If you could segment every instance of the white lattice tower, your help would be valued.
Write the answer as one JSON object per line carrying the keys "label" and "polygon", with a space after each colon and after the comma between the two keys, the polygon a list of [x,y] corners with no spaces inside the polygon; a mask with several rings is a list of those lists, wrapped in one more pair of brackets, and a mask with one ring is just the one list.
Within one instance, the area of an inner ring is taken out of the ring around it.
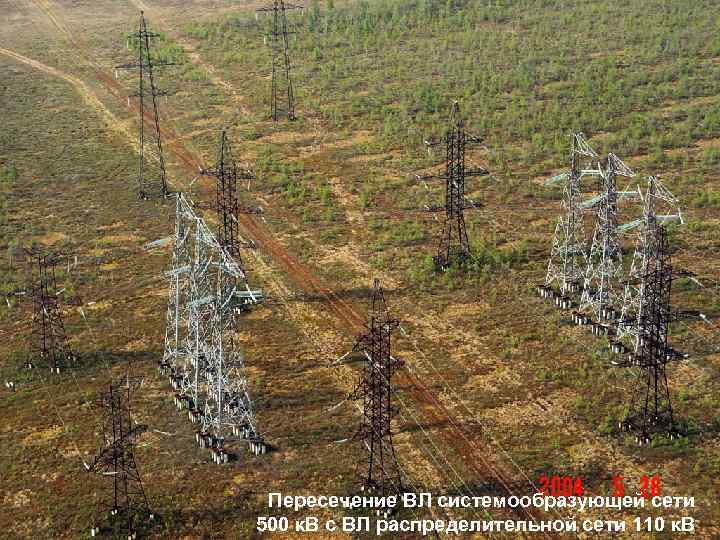
{"label": "white lattice tower", "polygon": [[168,369],[175,375],[181,369],[186,357],[185,345],[187,341],[187,325],[189,285],[188,278],[191,262],[190,254],[188,250],[189,239],[193,217],[186,214],[183,209],[179,198],[176,198],[176,223],[172,259],[172,269],[165,274],[169,279],[168,309],[166,319],[166,325],[165,348],[161,368]]}
{"label": "white lattice tower", "polygon": [[265,451],[266,446],[259,437],[244,371],[243,356],[236,342],[236,328],[242,306],[257,303],[262,297],[262,292],[250,289],[246,281],[246,276],[239,264],[218,241],[203,219],[195,214],[192,203],[178,193],[173,269],[167,273],[170,279],[170,286],[165,347],[167,364],[173,368],[173,383],[179,391],[176,401],[188,406],[191,420],[201,422],[201,429],[198,433],[198,442],[213,450],[216,462],[227,461],[227,454],[223,449],[224,441],[231,436],[240,436],[249,440],[251,448],[257,453]]}
{"label": "white lattice tower", "polygon": [[244,271],[231,256],[217,242],[214,236],[207,239],[213,244],[213,253],[217,255],[213,277],[213,312],[206,359],[205,378],[207,393],[202,420],[202,432],[211,436],[214,446],[222,448],[224,441],[232,436],[241,436],[252,441],[256,436],[256,426],[252,410],[252,405],[244,373],[244,361],[242,353],[236,342],[236,327],[238,323],[240,307],[244,302],[245,292],[241,287],[247,288]]}
{"label": "white lattice tower", "polygon": [[188,335],[188,353],[182,389],[182,394],[190,399],[190,408],[193,412],[202,410],[203,405],[206,394],[204,386],[204,373],[208,351],[207,341],[210,335],[213,309],[212,300],[212,252],[204,241],[202,227],[204,222],[197,217],[194,230],[193,259],[189,276]]}
{"label": "white lattice tower", "polygon": [[[655,240],[657,236],[657,227],[665,223],[683,223],[682,214],[675,196],[664,187],[657,177],[651,175],[647,180],[645,193],[638,187],[643,204],[643,213],[642,217],[626,225],[625,230],[638,229],[634,253],[624,290],[624,297],[618,329],[618,338],[630,343],[634,351],[638,351],[642,324],[647,308],[646,279],[657,262],[657,244]],[[661,214],[657,212],[670,212]]]}
{"label": "white lattice tower", "polygon": [[580,309],[591,313],[599,319],[613,319],[617,317],[613,307],[617,302],[617,286],[623,275],[623,257],[620,243],[618,225],[618,196],[638,195],[633,191],[617,191],[617,176],[631,177],[635,175],[618,157],[611,153],[608,157],[601,176],[602,192],[597,198],[596,222],[591,246],[588,256],[580,305]]}
{"label": "white lattice tower", "polygon": [[581,184],[584,177],[598,177],[601,173],[600,166],[597,160],[598,156],[584,138],[583,133],[575,133],[572,137],[570,170],[548,180],[545,184],[550,186],[564,180],[562,208],[563,213],[558,220],[555,230],[545,283],[548,287],[556,284],[562,294],[578,291],[584,275],[585,255],[585,236],[583,222],[583,208],[581,198]]}

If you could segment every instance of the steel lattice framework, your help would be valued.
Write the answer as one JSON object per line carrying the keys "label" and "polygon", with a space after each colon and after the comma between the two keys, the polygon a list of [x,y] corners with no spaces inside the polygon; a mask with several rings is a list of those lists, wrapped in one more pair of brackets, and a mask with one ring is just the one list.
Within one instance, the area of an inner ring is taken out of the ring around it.
{"label": "steel lattice framework", "polygon": [[251,290],[247,284],[244,270],[220,243],[201,218],[196,215],[192,205],[183,194],[178,194],[176,200],[176,214],[175,245],[173,251],[173,268],[167,272],[170,282],[165,349],[161,370],[170,371],[171,382],[177,391],[176,404],[180,407],[187,407],[190,419],[201,424],[196,438],[200,445],[211,449],[216,463],[227,461],[227,453],[224,446],[227,439],[240,436],[249,441],[252,450],[257,453],[264,452],[267,447],[258,434],[252,404],[244,374],[243,356],[235,340],[239,312],[248,304],[257,303],[262,297],[261,291]]}
{"label": "steel lattice framework", "polygon": [[670,299],[672,280],[672,270],[667,249],[667,238],[665,229],[661,224],[653,228],[652,240],[654,256],[643,277],[645,301],[644,310],[640,317],[640,332],[637,352],[633,356],[633,364],[639,368],[638,382],[635,386],[628,413],[620,425],[623,430],[634,433],[639,444],[648,444],[652,436],[658,434],[668,435],[672,438],[679,433],[674,420],[666,373],[666,365],[669,358],[674,355],[674,351],[668,346],[668,329],[671,318]]}
{"label": "steel lattice framework", "polygon": [[194,219],[194,214],[176,198],[176,219],[172,257],[172,269],[166,273],[169,279],[169,293],[163,358],[159,366],[161,371],[165,373],[170,372],[174,388],[179,389],[184,379],[180,375],[180,371],[187,363],[189,356],[189,329],[186,324],[189,317],[188,307],[190,295],[188,278],[192,260],[190,236]]}
{"label": "steel lattice framework", "polygon": [[585,210],[582,200],[582,180],[587,177],[598,177],[602,174],[597,154],[586,141],[582,133],[574,133],[572,137],[570,160],[570,170],[547,180],[544,185],[554,185],[563,181],[563,212],[556,226],[545,282],[546,287],[557,286],[561,295],[579,292],[584,278],[586,258],[586,245],[583,219]]}
{"label": "steel lattice framework", "polygon": [[[580,203],[582,169],[578,167],[577,159],[581,156],[594,160],[598,157],[587,145],[581,135],[575,134],[573,141],[571,170],[545,181],[547,185],[565,181],[563,208],[566,212],[557,225],[545,284],[537,287],[541,296],[555,300],[556,306],[564,309],[573,306],[568,294],[575,291],[578,275],[577,260],[583,252],[582,211],[596,208],[596,221],[591,248],[587,254],[580,308],[591,313],[597,320],[577,311],[573,311],[573,322],[580,325],[591,325],[594,334],[610,336],[610,350],[623,360],[611,360],[611,365],[638,369],[639,375],[626,416],[618,425],[622,430],[634,433],[637,443],[648,444],[654,435],[676,436],[680,433],[674,420],[666,373],[666,362],[680,359],[684,356],[668,345],[668,328],[673,315],[670,306],[670,297],[673,274],[668,255],[665,222],[684,222],[676,199],[655,177],[648,177],[645,192],[638,186],[636,190],[617,191],[617,177],[633,177],[634,173],[611,152],[604,164],[599,163],[584,172],[600,178],[599,194]],[[638,197],[643,203],[642,217],[620,225],[618,217],[618,203],[624,199]],[[634,253],[627,280],[622,279],[624,274],[621,236],[639,228]],[[615,290],[624,285],[623,305],[619,318],[615,307],[619,296]],[[624,341],[633,340],[634,352],[628,354]],[[658,213],[661,206],[670,207],[670,213]],[[698,312],[687,311],[680,314],[696,316]],[[552,283],[558,283],[559,292],[552,288]]]}
{"label": "steel lattice framework", "polygon": [[220,245],[242,266],[240,247],[253,248],[254,244],[240,240],[238,214],[261,214],[262,210],[258,207],[240,205],[238,197],[238,181],[255,179],[254,173],[248,169],[240,169],[233,156],[229,139],[224,129],[221,133],[217,163],[212,168],[201,171],[202,174],[214,177],[216,181],[216,194],[215,209],[217,213],[218,225],[217,235]]}
{"label": "steel lattice framework", "polygon": [[[643,213],[642,217],[625,225],[625,231],[640,227],[624,293],[624,299],[618,329],[618,339],[624,339],[632,343],[633,351],[638,352],[642,324],[649,300],[646,294],[646,279],[651,269],[657,266],[657,229],[663,223],[683,223],[682,215],[676,198],[662,184],[656,176],[650,176],[647,180],[645,193],[638,187],[643,204]],[[673,213],[659,214],[661,205]]]}
{"label": "steel lattice framework", "polygon": [[490,174],[485,168],[467,169],[465,163],[466,145],[474,143],[482,143],[481,138],[466,133],[464,121],[460,113],[459,103],[455,101],[452,106],[448,130],[440,142],[427,142],[428,146],[434,146],[444,143],[446,149],[445,174],[418,176],[419,180],[436,179],[445,180],[445,203],[443,207],[427,207],[429,211],[444,210],[444,222],[437,253],[433,258],[437,270],[444,270],[453,265],[462,265],[472,257],[464,216],[464,209],[475,208],[480,204],[465,198],[465,178],[471,176],[478,176]]}
{"label": "steel lattice framework", "polygon": [[283,93],[283,84],[287,100],[287,108],[285,113],[290,120],[295,120],[295,102],[293,86],[290,73],[289,46],[287,22],[286,10],[304,9],[304,7],[287,3],[282,0],[274,0],[272,5],[265,6],[257,9],[256,12],[272,12],[273,17],[270,38],[272,72],[271,77],[271,117],[273,121],[278,121],[281,112],[278,107],[279,93]]}
{"label": "steel lattice framework", "polygon": [[188,337],[187,354],[180,388],[182,397],[186,400],[191,420],[197,421],[203,408],[203,401],[207,394],[204,384],[204,374],[209,365],[207,354],[207,346],[210,336],[214,305],[213,286],[212,245],[216,240],[202,219],[196,216],[189,204],[180,212],[184,218],[191,211],[193,223],[191,241],[191,263],[188,269],[188,291],[187,318]]}
{"label": "steel lattice framework", "polygon": [[31,252],[33,263],[37,269],[37,274],[30,287],[33,307],[31,350],[31,356],[27,363],[27,368],[34,368],[36,360],[47,366],[52,373],[58,373],[75,359],[68,343],[63,321],[59,308],[59,299],[56,276],[57,257],[53,255],[45,255],[35,252]]}
{"label": "steel lattice framework", "polygon": [[[138,69],[138,90],[133,96],[138,98],[139,126],[139,165],[137,185],[139,198],[145,200],[155,196],[166,197],[168,191],[158,108],[158,98],[167,93],[156,88],[153,69],[174,64],[153,59],[151,53],[151,40],[160,36],[148,30],[144,14],[141,10],[139,30],[130,36],[138,47],[138,57],[137,62],[116,66],[115,69]],[[151,141],[148,146],[145,130],[145,122],[149,118],[152,123]],[[157,164],[151,164],[146,155],[147,146],[157,161]],[[151,109],[147,110],[146,102],[149,93]]]}
{"label": "steel lattice framework", "polygon": [[362,489],[378,493],[382,496],[402,492],[402,475],[398,465],[392,438],[392,419],[398,411],[392,403],[392,398],[395,391],[391,383],[393,374],[403,363],[391,356],[391,333],[399,325],[398,321],[390,317],[379,280],[375,279],[374,288],[366,333],[359,337],[353,350],[364,354],[367,360],[359,383],[352,395],[353,399],[363,400],[363,419],[355,438],[362,440],[367,450],[366,459],[357,465]]}
{"label": "steel lattice framework", "polygon": [[[134,447],[137,439],[148,427],[133,423],[131,412],[131,390],[137,386],[139,381],[127,377],[120,383],[111,383],[108,390],[100,394],[98,404],[104,409],[103,434],[101,446],[92,464],[86,467],[90,470],[112,480],[112,490],[107,499],[99,505],[100,512],[109,514],[108,522],[113,532],[129,539],[136,538],[137,533],[147,527],[149,521],[154,520],[142,483],[135,459]],[[99,524],[100,515],[90,530],[93,537],[101,531]]]}
{"label": "steel lattice framework", "polygon": [[619,198],[638,196],[637,191],[617,191],[617,176],[630,177],[635,175],[616,155],[610,153],[602,170],[601,179],[601,194],[585,203],[585,206],[597,205],[596,222],[591,246],[588,255],[580,306],[581,310],[587,310],[599,319],[615,320],[616,315],[614,306],[618,300],[617,287],[624,274],[623,257],[619,237],[620,232],[617,215]]}

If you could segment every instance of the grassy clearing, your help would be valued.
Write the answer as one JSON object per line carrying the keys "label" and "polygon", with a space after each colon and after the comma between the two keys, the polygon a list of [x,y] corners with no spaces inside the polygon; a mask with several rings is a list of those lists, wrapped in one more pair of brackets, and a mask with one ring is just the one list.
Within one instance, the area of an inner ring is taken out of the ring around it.
{"label": "grassy clearing", "polygon": [[[720,247],[718,152],[720,43],[714,38],[717,21],[710,2],[635,0],[627,2],[449,2],[387,0],[369,3],[313,3],[304,18],[290,16],[299,31],[292,54],[300,119],[275,125],[267,121],[269,52],[261,40],[268,21],[243,10],[220,16],[199,7],[181,15],[173,1],[153,3],[174,16],[156,51],[179,64],[159,75],[160,86],[172,92],[162,114],[207,162],[213,160],[217,128],[229,125],[240,159],[254,164],[259,178],[242,197],[267,209],[268,224],[280,241],[330,283],[337,294],[360,306],[373,275],[387,283],[389,303],[412,338],[398,338],[397,349],[475,439],[504,448],[493,457],[527,490],[518,466],[533,479],[543,473],[582,474],[591,494],[608,495],[609,476],[621,470],[634,490],[641,475],[659,471],[669,495],[694,495],[701,505],[694,513],[705,524],[717,523],[718,424],[717,330],[686,320],[672,328],[678,347],[692,354],[692,360],[670,371],[676,414],[699,432],[674,444],[640,450],[620,442],[613,427],[634,381],[629,373],[605,369],[606,344],[582,333],[532,295],[530,285],[542,277],[558,206],[558,192],[540,186],[540,179],[565,167],[569,131],[582,128],[599,152],[615,151],[641,174],[658,173],[682,201],[688,224],[673,234],[674,263],[701,274],[709,289],[677,283],[676,305],[720,315],[719,275],[713,261]],[[334,442],[352,433],[355,411],[345,408],[335,417],[296,422],[338,403],[347,390],[320,365],[351,344],[327,319],[322,304],[297,301],[248,323],[251,380],[263,423],[277,432],[279,451],[268,460],[237,463],[230,474],[210,466],[192,445],[188,426],[169,409],[162,382],[152,379],[151,365],[162,341],[164,296],[148,296],[147,279],[161,271],[168,254],[141,255],[141,242],[168,235],[168,209],[135,204],[132,192],[114,189],[125,180],[100,181],[122,164],[132,178],[133,154],[100,126],[64,86],[10,64],[13,101],[6,130],[0,131],[3,167],[15,166],[19,173],[9,189],[10,209],[22,201],[28,208],[8,215],[0,257],[17,245],[44,240],[90,256],[97,262],[74,273],[74,293],[88,300],[103,297],[109,304],[93,313],[89,330],[78,313],[67,315],[74,344],[89,360],[80,379],[81,391],[56,401],[70,427],[57,438],[66,453],[92,414],[74,406],[88,390],[102,385],[105,357],[118,366],[131,357],[152,382],[138,408],[160,430],[179,434],[170,441],[159,437],[142,454],[153,494],[166,515],[166,534],[202,535],[209,523],[218,536],[245,537],[269,490],[348,493],[359,449]],[[470,131],[486,137],[489,150],[473,150],[470,159],[488,166],[495,178],[468,181],[469,194],[485,205],[466,217],[477,257],[470,272],[431,273],[429,263],[440,225],[417,208],[442,201],[441,188],[418,186],[413,174],[433,169],[442,156],[427,154],[421,140],[442,131],[451,99],[460,99]],[[24,462],[20,450],[10,448],[1,458],[12,465],[9,485],[21,486],[10,495],[32,531],[50,522],[56,535],[63,516],[76,516],[71,529],[77,531],[85,514],[40,483],[43,475],[59,468],[60,493],[90,503],[91,496],[75,475],[75,463],[44,448],[33,463]],[[442,426],[423,425],[429,440],[404,408],[399,424],[399,454],[417,482],[439,491],[494,489],[471,473],[461,457],[445,451],[449,465],[428,466]],[[116,23],[94,22],[88,40],[105,67],[123,62],[122,33],[136,24],[136,12],[115,8],[129,23],[119,32]],[[35,409],[48,399],[37,385],[31,394],[2,395],[17,426],[30,426],[22,438],[55,432],[56,419],[37,420]],[[67,43],[48,37],[49,44],[14,36],[18,48],[56,65]],[[3,370],[20,359],[25,341],[19,332],[3,345]],[[286,277],[256,261],[257,279],[264,288]],[[200,477],[220,485],[226,498],[218,501],[193,486]],[[213,83],[205,67],[210,66],[243,98],[244,114],[228,89]],[[81,8],[62,4],[72,26],[81,28]],[[308,343],[307,328],[322,335],[324,352]],[[64,153],[67,126],[83,126]],[[3,288],[13,287],[18,274],[4,269]],[[2,330],[11,329],[16,311],[2,315]],[[181,183],[186,176],[171,158],[172,175]],[[89,70],[81,64],[66,67],[87,78]],[[459,490],[451,467],[469,482]],[[23,501],[41,501],[35,517]],[[200,63],[180,44],[191,43]],[[40,121],[27,126],[27,110]],[[121,197],[111,212],[104,203]]]}

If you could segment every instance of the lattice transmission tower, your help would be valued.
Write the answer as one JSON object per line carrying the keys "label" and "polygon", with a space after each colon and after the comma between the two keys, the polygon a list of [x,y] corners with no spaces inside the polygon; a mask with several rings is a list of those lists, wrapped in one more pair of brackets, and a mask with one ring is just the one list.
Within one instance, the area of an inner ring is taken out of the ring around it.
{"label": "lattice transmission tower", "polygon": [[392,434],[392,418],[397,414],[397,408],[393,403],[394,388],[392,384],[392,376],[404,363],[391,355],[391,334],[400,323],[390,316],[385,301],[383,291],[377,278],[374,283],[374,288],[366,332],[358,338],[353,350],[364,354],[367,360],[359,383],[353,393],[351,398],[363,401],[363,419],[355,438],[362,441],[367,451],[366,459],[358,463],[358,472],[362,489],[384,496],[401,492],[403,488],[403,479],[394,448]]}
{"label": "lattice transmission tower", "polygon": [[192,204],[181,194],[176,195],[176,235],[173,253],[173,268],[166,273],[170,279],[170,292],[168,305],[165,352],[162,368],[170,371],[171,383],[177,391],[175,401],[178,408],[187,408],[190,421],[201,424],[195,438],[201,446],[210,449],[217,464],[228,460],[225,442],[234,437],[240,437],[248,442],[252,452],[263,453],[268,447],[259,435],[245,377],[243,356],[235,340],[240,311],[250,304],[259,302],[262,298],[262,291],[249,289],[244,271],[238,263],[219,242],[203,220],[195,214]]}
{"label": "lattice transmission tower", "polygon": [[88,470],[113,481],[104,501],[99,504],[95,523],[91,526],[91,535],[95,536],[104,531],[99,522],[105,521],[103,514],[107,516],[107,525],[112,533],[132,540],[149,527],[149,522],[154,520],[154,515],[150,509],[135,458],[135,446],[137,438],[147,430],[146,426],[134,423],[131,412],[131,392],[139,384],[138,380],[127,377],[120,382],[111,383],[107,391],[100,394],[98,403],[103,409],[103,432],[101,446],[92,464],[86,466]]}
{"label": "lattice transmission tower", "polygon": [[[165,273],[169,282],[168,307],[166,317],[166,331],[163,357],[159,364],[159,370],[164,374],[169,374],[171,383],[174,389],[180,391],[183,380],[183,372],[189,357],[189,328],[187,324],[189,317],[189,303],[190,293],[189,274],[193,257],[191,240],[192,224],[195,217],[191,210],[181,205],[179,199],[176,199],[176,218],[172,256],[172,268]],[[176,401],[180,400],[178,394]]]}
{"label": "lattice transmission tower", "polygon": [[59,307],[60,299],[56,276],[57,257],[53,255],[41,254],[33,251],[29,252],[37,271],[30,286],[33,309],[31,349],[31,355],[27,363],[27,368],[33,368],[38,362],[46,366],[53,373],[58,373],[75,359],[68,342],[62,317]]}
{"label": "lattice transmission tower", "polygon": [[187,323],[187,345],[183,348],[188,351],[180,386],[180,395],[188,409],[189,419],[194,423],[199,422],[204,406],[204,400],[207,395],[205,387],[205,371],[208,366],[207,347],[212,331],[214,305],[213,288],[212,244],[217,241],[202,219],[196,216],[189,205],[181,210],[181,217],[191,216],[191,264],[186,267],[188,284]]}
{"label": "lattice transmission tower", "polygon": [[625,231],[639,228],[633,257],[624,291],[624,297],[617,337],[630,343],[633,351],[638,352],[642,323],[649,299],[646,294],[646,284],[645,279],[649,274],[650,269],[656,267],[658,254],[656,250],[658,246],[656,239],[658,227],[665,223],[683,223],[683,217],[676,198],[654,175],[647,178],[645,193],[638,187],[643,205],[643,213],[642,217],[625,225]]}
{"label": "lattice transmission tower", "polygon": [[466,148],[468,144],[481,143],[481,139],[466,132],[464,121],[460,113],[459,104],[456,100],[452,106],[448,130],[443,138],[436,142],[425,142],[429,147],[444,144],[446,149],[445,172],[440,175],[417,176],[418,180],[437,179],[445,181],[445,206],[428,206],[429,211],[444,211],[444,222],[437,253],[433,258],[437,270],[444,270],[453,265],[462,265],[472,257],[464,216],[465,209],[476,208],[479,204],[465,197],[465,178],[472,176],[489,175],[488,171],[483,168],[467,169],[465,162]]}
{"label": "lattice transmission tower", "polygon": [[596,221],[591,247],[588,254],[580,306],[581,310],[586,310],[599,319],[615,320],[617,316],[615,305],[619,303],[617,289],[624,272],[623,257],[619,235],[621,230],[618,221],[618,203],[621,198],[635,197],[639,194],[635,191],[617,191],[617,176],[631,177],[635,174],[614,154],[610,153],[602,170],[601,179],[601,193],[583,204],[588,207],[597,206]]}
{"label": "lattice transmission tower", "polygon": [[670,299],[672,280],[672,269],[667,247],[667,237],[665,229],[661,224],[653,229],[652,239],[655,256],[647,269],[647,273],[643,276],[645,301],[644,310],[640,317],[640,330],[637,350],[634,354],[632,363],[639,368],[638,381],[634,389],[628,413],[620,423],[621,429],[635,434],[636,441],[640,444],[649,444],[653,435],[665,434],[673,438],[680,433],[674,419],[666,372],[666,365],[669,357],[674,355],[674,351],[668,344],[668,329],[671,318]]}
{"label": "lattice transmission tower", "polygon": [[597,154],[586,141],[582,133],[573,133],[570,156],[570,170],[548,179],[544,184],[548,186],[563,182],[563,212],[556,225],[545,281],[545,287],[557,287],[559,294],[563,296],[580,291],[584,277],[586,258],[586,243],[583,219],[585,211],[582,199],[582,180],[587,177],[600,177],[601,171]]}
{"label": "lattice transmission tower", "polygon": [[[271,30],[269,36],[270,41],[272,70],[271,79],[271,119],[276,122],[283,111],[290,120],[295,120],[295,100],[291,74],[291,69],[289,55],[289,42],[288,35],[293,32],[288,31],[286,14],[286,10],[301,10],[305,7],[288,3],[283,0],[274,0],[272,5],[268,5],[257,9],[256,12],[272,12],[273,17]],[[283,93],[286,98],[286,108],[284,112],[279,106]]]}
{"label": "lattice transmission tower", "polygon": [[212,168],[200,171],[204,174],[214,177],[216,181],[216,196],[215,207],[218,223],[217,237],[221,246],[242,266],[240,247],[253,248],[255,244],[242,240],[239,231],[239,224],[238,215],[243,214],[261,214],[262,210],[258,207],[253,207],[240,204],[238,196],[238,184],[240,180],[250,180],[256,177],[250,169],[241,169],[233,156],[230,142],[225,130],[222,130],[219,145],[218,160]]}
{"label": "lattice transmission tower", "polygon": [[[138,73],[138,91],[132,96],[138,98],[139,127],[139,165],[137,181],[139,199],[145,200],[155,197],[165,197],[168,193],[165,165],[158,107],[158,97],[166,95],[165,91],[158,90],[155,84],[154,69],[158,67],[172,65],[174,63],[153,59],[151,52],[151,40],[160,35],[149,31],[142,11],[141,10],[139,29],[136,33],[130,34],[131,42],[138,47],[138,57],[137,62],[116,66],[115,69],[136,69]],[[152,128],[148,138],[145,129],[145,122],[150,123]],[[149,153],[154,159],[147,159]],[[150,109],[147,105],[149,96]]]}

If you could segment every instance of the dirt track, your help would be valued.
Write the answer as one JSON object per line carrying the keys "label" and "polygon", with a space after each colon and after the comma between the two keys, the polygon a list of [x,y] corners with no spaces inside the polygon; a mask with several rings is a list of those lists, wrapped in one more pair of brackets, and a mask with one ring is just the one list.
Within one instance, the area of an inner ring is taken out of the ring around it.
{"label": "dirt track", "polygon": [[126,125],[111,113],[83,81],[72,75],[10,50],[2,48],[0,48],[0,53],[11,58],[16,61],[64,80],[71,84],[86,103],[103,117],[108,125],[117,130],[132,143],[137,151],[138,148],[137,143]]}

